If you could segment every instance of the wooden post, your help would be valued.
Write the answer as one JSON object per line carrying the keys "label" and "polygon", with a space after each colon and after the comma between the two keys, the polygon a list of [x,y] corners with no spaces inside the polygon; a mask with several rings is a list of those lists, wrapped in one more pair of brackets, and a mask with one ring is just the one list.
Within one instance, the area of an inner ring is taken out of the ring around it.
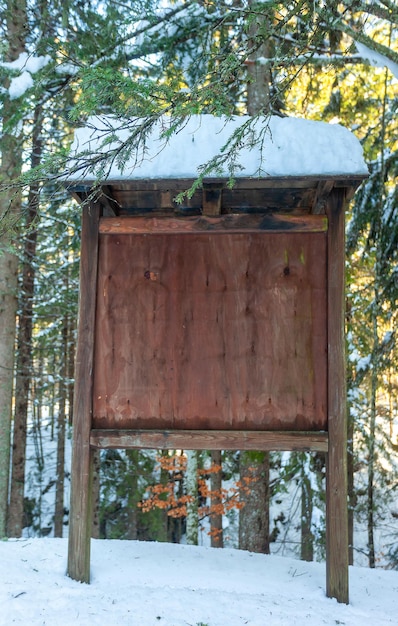
{"label": "wooden post", "polygon": [[327,210],[329,221],[328,242],[328,411],[329,450],[327,454],[326,477],[326,591],[328,597],[335,597],[339,602],[348,603],[349,599],[348,582],[348,518],[347,495],[347,452],[346,397],[344,328],[345,246],[345,237],[344,190],[335,189],[328,200]]}
{"label": "wooden post", "polygon": [[96,299],[96,288],[98,257],[98,228],[100,212],[100,204],[94,203],[83,208],[80,271],[80,293],[78,338],[75,373],[75,390],[73,416],[73,443],[71,477],[71,498],[67,574],[77,581],[89,583],[90,577],[90,541],[92,521],[92,495],[93,455],[90,445],[92,402],[93,353]]}
{"label": "wooden post", "polygon": [[212,216],[217,216],[221,214],[222,195],[223,183],[203,183],[202,206],[202,211],[203,215]]}

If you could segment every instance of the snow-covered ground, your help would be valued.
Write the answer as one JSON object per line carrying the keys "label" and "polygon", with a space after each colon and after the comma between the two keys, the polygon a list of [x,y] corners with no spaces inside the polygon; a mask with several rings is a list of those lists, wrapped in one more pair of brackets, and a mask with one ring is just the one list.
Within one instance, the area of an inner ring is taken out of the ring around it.
{"label": "snow-covered ground", "polygon": [[325,565],[318,563],[307,563],[289,558],[256,554],[230,549],[221,550],[181,545],[112,540],[92,540],[92,580],[90,585],[80,584],[66,577],[67,539],[14,539],[0,542],[0,625],[53,626],[234,626],[334,626],[338,624],[352,626],[397,624],[398,610],[398,572],[354,567],[350,569],[350,605],[343,605],[325,597]]}

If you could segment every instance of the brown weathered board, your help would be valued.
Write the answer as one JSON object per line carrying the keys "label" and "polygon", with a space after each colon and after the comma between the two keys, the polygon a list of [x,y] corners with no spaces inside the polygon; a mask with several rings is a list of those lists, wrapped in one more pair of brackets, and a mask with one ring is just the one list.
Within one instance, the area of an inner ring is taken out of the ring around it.
{"label": "brown weathered board", "polygon": [[258,233],[264,231],[297,233],[312,232],[326,232],[328,225],[327,217],[315,215],[296,216],[279,214],[275,215],[266,215],[244,214],[238,215],[229,215],[184,217],[113,217],[101,218],[99,229],[101,234],[174,234],[179,233],[184,234],[204,232],[215,234],[235,233],[240,234]]}
{"label": "brown weathered board", "polygon": [[252,232],[243,234],[226,232],[215,236],[206,232],[175,233],[171,230],[162,234],[148,233],[100,235],[94,365],[93,427],[100,429],[148,429],[271,430],[308,431],[327,430],[327,319],[326,268],[327,236],[324,232],[296,233]]}
{"label": "brown weathered board", "polygon": [[248,450],[283,451],[288,450],[328,452],[328,436],[327,432],[271,431],[230,431],[209,430],[205,431],[193,430],[158,431],[154,430],[107,430],[93,429],[90,434],[90,445],[97,449],[115,449],[119,448],[130,449],[140,449],[147,448],[151,449],[214,450]]}

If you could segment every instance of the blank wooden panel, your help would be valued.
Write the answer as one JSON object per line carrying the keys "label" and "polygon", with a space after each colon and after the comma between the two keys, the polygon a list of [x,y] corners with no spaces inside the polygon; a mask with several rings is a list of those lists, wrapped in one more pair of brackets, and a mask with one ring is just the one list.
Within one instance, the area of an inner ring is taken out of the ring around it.
{"label": "blank wooden panel", "polygon": [[327,361],[326,274],[326,237],[324,233],[273,234],[269,233],[211,235],[207,234],[170,234],[101,235],[100,242],[94,372],[93,423],[94,428],[128,429],[325,430],[327,425],[326,394]]}

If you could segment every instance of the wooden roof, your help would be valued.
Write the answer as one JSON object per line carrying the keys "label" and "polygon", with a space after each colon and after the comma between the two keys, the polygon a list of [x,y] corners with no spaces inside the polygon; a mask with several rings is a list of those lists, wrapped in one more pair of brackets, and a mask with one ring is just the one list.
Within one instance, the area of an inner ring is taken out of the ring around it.
{"label": "wooden roof", "polygon": [[238,178],[230,189],[227,179],[208,179],[190,198],[186,197],[178,204],[175,199],[178,194],[189,189],[194,184],[194,179],[126,180],[109,180],[97,186],[87,181],[72,181],[68,187],[73,196],[81,203],[93,198],[102,205],[104,215],[148,215],[146,214],[183,216],[204,214],[213,215],[236,213],[271,213],[278,212],[294,214],[323,214],[326,200],[333,189],[343,189],[347,201],[367,175],[358,174],[350,176],[324,176],[248,178]]}

